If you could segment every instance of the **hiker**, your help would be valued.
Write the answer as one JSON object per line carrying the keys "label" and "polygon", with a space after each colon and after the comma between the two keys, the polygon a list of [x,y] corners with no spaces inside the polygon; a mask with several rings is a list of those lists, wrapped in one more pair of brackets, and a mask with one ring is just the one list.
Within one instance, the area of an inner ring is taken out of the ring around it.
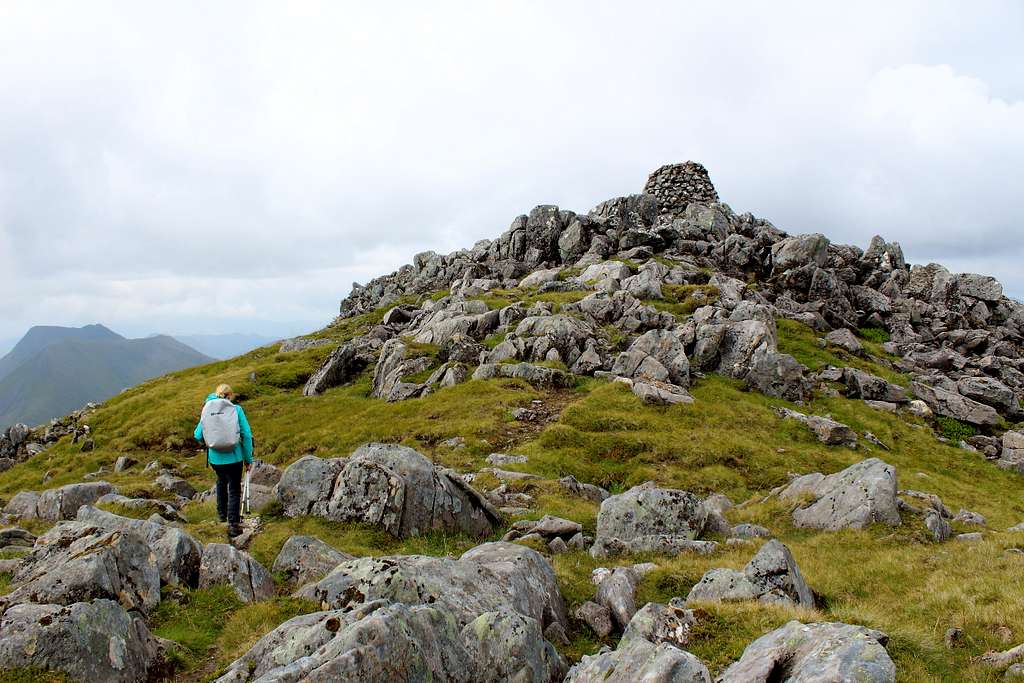
{"label": "hiker", "polygon": [[194,432],[195,439],[205,443],[208,448],[208,462],[217,473],[217,509],[220,522],[228,522],[228,537],[240,536],[241,481],[243,471],[249,471],[253,458],[253,442],[251,429],[242,407],[233,403],[234,393],[229,385],[221,384],[206,399],[199,423]]}

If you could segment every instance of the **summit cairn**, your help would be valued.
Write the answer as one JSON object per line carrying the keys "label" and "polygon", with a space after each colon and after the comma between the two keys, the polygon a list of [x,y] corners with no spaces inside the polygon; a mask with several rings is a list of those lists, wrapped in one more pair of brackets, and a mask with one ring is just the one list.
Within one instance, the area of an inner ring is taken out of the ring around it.
{"label": "summit cairn", "polygon": [[709,177],[707,170],[702,164],[692,161],[681,163],[664,165],[650,174],[643,190],[644,194],[653,195],[658,201],[660,214],[682,214],[689,203],[719,203],[719,197]]}

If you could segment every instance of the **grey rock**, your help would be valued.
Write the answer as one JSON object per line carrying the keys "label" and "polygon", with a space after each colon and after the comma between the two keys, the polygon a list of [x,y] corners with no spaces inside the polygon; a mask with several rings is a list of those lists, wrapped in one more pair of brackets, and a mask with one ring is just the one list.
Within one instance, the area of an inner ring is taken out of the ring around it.
{"label": "grey rock", "polygon": [[533,384],[558,388],[569,388],[575,383],[571,375],[559,369],[530,364],[525,363],[495,364],[482,364],[473,372],[472,379],[491,379],[498,378],[521,379]]}
{"label": "grey rock", "polygon": [[581,482],[571,475],[559,479],[560,486],[573,494],[587,499],[593,502],[600,503],[611,495],[608,491],[592,484]]}
{"label": "grey rock", "polygon": [[195,587],[198,583],[199,569],[203,552],[202,543],[175,526],[156,524],[148,521],[123,517],[89,506],[83,506],[78,513],[77,520],[108,530],[132,531],[145,539],[154,556],[163,584]]}
{"label": "grey rock", "polygon": [[191,499],[196,493],[195,489],[188,481],[170,474],[162,474],[156,478],[155,483],[163,490],[169,492],[187,499]]}
{"label": "grey rock", "polygon": [[543,633],[538,621],[512,610],[505,610],[483,613],[464,627],[461,633],[461,639],[467,650],[469,659],[475,672],[471,679],[480,683],[504,683],[508,681],[527,683],[554,683],[562,680],[566,673],[567,667],[563,659],[545,638],[546,634],[559,625],[553,622]]}
{"label": "grey rock", "polygon": [[635,340],[626,352],[619,354],[611,370],[613,374],[634,379],[643,379],[670,383],[684,388],[689,386],[689,362],[686,356],[683,340],[678,332],[666,330],[649,330]]}
{"label": "grey rock", "polygon": [[44,520],[54,521],[74,519],[82,505],[91,505],[103,495],[116,492],[116,488],[107,482],[94,482],[70,484],[54,489],[46,490],[40,494],[36,506],[37,516]]}
{"label": "grey rock", "polygon": [[709,570],[691,590],[686,602],[706,600],[718,601],[741,600],[758,600],[764,602],[793,604],[810,608],[814,606],[813,596],[788,548],[777,540],[771,540],[758,551],[742,572],[728,569]]}
{"label": "grey rock", "polygon": [[33,491],[21,491],[14,495],[4,508],[4,513],[9,514],[21,519],[33,519],[38,517],[37,507],[41,493]]}
{"label": "grey rock", "polygon": [[634,380],[630,382],[633,393],[643,402],[650,405],[663,405],[692,404],[694,401],[693,397],[680,387],[668,383],[645,380]]}
{"label": "grey rock", "polygon": [[337,550],[317,538],[309,536],[292,536],[284,543],[273,564],[272,572],[284,574],[288,581],[301,585],[322,578],[343,561],[353,559],[352,555]]}
{"label": "grey rock", "polygon": [[736,537],[741,538],[771,538],[772,534],[770,530],[762,526],[746,523],[741,523],[732,527],[731,534]]}
{"label": "grey rock", "polygon": [[936,414],[957,419],[974,425],[985,426],[993,426],[999,423],[999,416],[994,408],[958,394],[937,387],[933,387],[916,380],[912,385],[912,389],[915,395],[926,404]]}
{"label": "grey rock", "polygon": [[291,338],[282,342],[278,350],[281,353],[287,353],[305,350],[322,346],[328,345],[332,343],[330,339]]}
{"label": "grey rock", "polygon": [[353,612],[334,610],[302,615],[289,620],[257,642],[246,654],[231,664],[218,683],[307,681],[316,682],[339,681],[430,680],[438,683],[520,681],[524,683],[554,683],[564,674],[564,662],[544,639],[535,621],[511,612],[486,613],[460,631],[457,623],[445,610],[430,606],[374,603]]}
{"label": "grey rock", "polygon": [[693,616],[686,611],[661,605],[649,604],[636,613],[615,650],[606,650],[583,658],[569,671],[564,683],[634,683],[640,681],[647,683],[711,683],[712,679],[705,665],[695,656],[680,647],[679,642],[687,637]]}
{"label": "grey rock", "polygon": [[607,261],[602,263],[591,265],[584,270],[580,277],[581,281],[588,284],[599,285],[608,280],[617,281],[621,281],[631,276],[631,272],[628,266],[620,261]]}
{"label": "grey rock", "polygon": [[210,543],[204,549],[199,574],[199,588],[206,588],[219,584],[228,584],[233,588],[241,601],[247,603],[270,599],[276,595],[272,577],[264,567],[247,553],[228,544],[218,543]]}
{"label": "grey rock", "polygon": [[474,536],[489,534],[501,516],[486,500],[459,477],[436,467],[422,455],[407,447],[391,444],[368,444],[358,448],[348,459],[324,460],[311,456],[300,459],[286,469],[277,488],[285,513],[290,516],[310,514],[338,521],[358,521],[378,526],[399,537],[421,534],[433,530],[458,530]]}
{"label": "grey rock", "polygon": [[460,625],[465,625],[483,613],[511,609],[534,619],[544,627],[554,621],[567,628],[567,616],[552,566],[538,553],[522,545],[499,542],[477,546],[458,559],[423,556],[394,556],[374,558],[360,558],[342,563],[320,581],[301,588],[295,595],[313,600],[330,609],[348,608],[376,600],[403,601],[409,604],[429,604],[452,613]]}
{"label": "grey rock", "polygon": [[0,529],[0,548],[9,549],[13,547],[22,547],[31,549],[37,539],[36,535],[24,529],[15,527]]}
{"label": "grey rock", "polygon": [[675,549],[688,549],[689,543],[676,544],[675,541],[694,541],[703,531],[708,516],[698,497],[686,491],[658,488],[649,482],[618,495],[609,497],[602,502],[597,521],[597,535],[591,554],[598,557],[625,552],[644,552],[656,548],[663,548],[669,552]]}
{"label": "grey rock", "polygon": [[753,354],[750,360],[750,369],[743,378],[746,386],[766,395],[791,401],[804,401],[811,392],[812,383],[806,376],[807,368],[791,356],[762,348]]}
{"label": "grey rock", "polygon": [[512,464],[520,464],[528,462],[529,458],[525,455],[521,455],[498,453],[491,453],[484,459],[490,464],[498,466]]}
{"label": "grey rock", "polygon": [[952,519],[963,524],[967,524],[985,527],[987,524],[985,517],[979,513],[961,508],[958,514]]}
{"label": "grey rock", "polygon": [[575,618],[586,623],[597,636],[602,639],[608,636],[613,631],[612,616],[611,611],[605,606],[592,601],[586,601],[578,607],[574,614]]}
{"label": "grey rock", "polygon": [[778,411],[785,419],[793,419],[803,422],[813,431],[820,442],[829,445],[841,445],[849,447],[856,447],[857,435],[855,431],[848,426],[826,417],[818,416],[809,416],[783,407]]}
{"label": "grey rock", "polygon": [[745,649],[741,658],[727,669],[718,679],[718,683],[769,683],[773,681],[789,681],[793,683],[810,683],[822,681],[856,681],[860,683],[895,683],[896,669],[884,646],[888,639],[884,633],[859,626],[825,622],[808,624],[792,621],[756,640]]}
{"label": "grey rock", "polygon": [[250,481],[252,485],[275,486],[280,480],[283,472],[277,467],[269,463],[259,460],[255,460],[250,469]]}
{"label": "grey rock", "polygon": [[548,542],[548,548],[551,554],[561,554],[569,551],[569,548],[566,542],[560,537],[556,537]]}
{"label": "grey rock", "polygon": [[115,462],[113,470],[115,472],[122,472],[137,464],[136,460],[128,456],[119,456]]}
{"label": "grey rock", "polygon": [[843,380],[848,388],[848,396],[852,398],[861,398],[866,400],[893,403],[902,403],[907,400],[906,391],[901,387],[882,378],[854,368],[844,368],[843,373]]}
{"label": "grey rock", "polygon": [[862,344],[850,330],[846,328],[841,328],[828,333],[825,337],[826,342],[832,345],[843,349],[854,355],[859,355],[864,352],[864,348]]}
{"label": "grey rock", "polygon": [[972,532],[970,533],[966,533],[958,534],[955,538],[956,541],[961,542],[971,543],[976,542],[983,540],[983,534],[980,532]]}
{"label": "grey rock", "polygon": [[117,602],[102,599],[91,602],[78,602],[68,606],[45,604],[21,604],[8,608],[0,621],[0,668],[32,667],[63,672],[74,680],[131,683],[148,680],[159,664],[162,648],[158,640],[152,636],[141,618],[131,616]]}
{"label": "grey rock", "polygon": [[360,354],[356,345],[351,343],[345,343],[336,348],[314,373],[308,379],[303,389],[303,396],[312,396],[319,395],[330,388],[341,385],[349,381],[359,374],[367,365],[366,358]]}
{"label": "grey rock", "polygon": [[796,479],[779,495],[783,498],[797,497],[805,493],[811,494],[815,499],[809,506],[795,510],[793,516],[794,526],[833,530],[847,528],[862,529],[873,523],[880,523],[895,527],[901,523],[896,494],[897,488],[895,468],[876,458],[870,458],[829,476],[807,475]]}
{"label": "grey rock", "polygon": [[1024,533],[1024,522],[1013,526],[1007,529],[1008,532],[1017,532]]}
{"label": "grey rock", "polygon": [[635,594],[641,578],[640,574],[631,567],[617,567],[609,571],[595,570],[594,579],[597,583],[597,591],[594,602],[607,608],[617,624],[624,629],[633,617],[637,610],[635,599]]}
{"label": "grey rock", "polygon": [[771,250],[773,271],[779,273],[785,270],[811,264],[822,267],[826,264],[829,241],[823,234],[806,234],[787,238],[773,245]]}
{"label": "grey rock", "polygon": [[558,280],[561,270],[560,268],[555,268],[551,269],[543,269],[535,271],[522,279],[519,283],[519,287],[524,289],[537,288],[544,284]]}
{"label": "grey rock", "polygon": [[1001,284],[993,277],[969,273],[962,273],[955,278],[960,294],[989,302],[998,302],[1002,296],[1003,292]]}
{"label": "grey rock", "polygon": [[989,377],[963,377],[957,381],[957,390],[961,395],[978,402],[992,407],[1003,413],[1014,411],[1018,408],[1019,403],[1015,392],[999,380]]}
{"label": "grey rock", "polygon": [[933,509],[930,509],[925,512],[924,521],[926,527],[936,542],[944,542],[950,538],[952,530],[950,523],[943,516]]}
{"label": "grey rock", "polygon": [[0,603],[8,605],[26,602],[67,605],[100,598],[119,601],[125,609],[147,613],[160,601],[160,576],[154,557],[144,539],[132,531],[106,531],[94,525],[80,522],[61,522],[39,538],[32,552],[27,555],[12,578],[10,592],[0,599]]}

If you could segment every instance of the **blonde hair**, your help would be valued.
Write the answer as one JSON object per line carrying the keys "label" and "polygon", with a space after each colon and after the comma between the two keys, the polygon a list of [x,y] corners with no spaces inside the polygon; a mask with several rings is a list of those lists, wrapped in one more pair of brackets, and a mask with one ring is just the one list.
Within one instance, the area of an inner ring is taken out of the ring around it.
{"label": "blonde hair", "polygon": [[215,393],[219,398],[228,398],[233,397],[234,393],[230,385],[226,384],[221,384],[216,388]]}

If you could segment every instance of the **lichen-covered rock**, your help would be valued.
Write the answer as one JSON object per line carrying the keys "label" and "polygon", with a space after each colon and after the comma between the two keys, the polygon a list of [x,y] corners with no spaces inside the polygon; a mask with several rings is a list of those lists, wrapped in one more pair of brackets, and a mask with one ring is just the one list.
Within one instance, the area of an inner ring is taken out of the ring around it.
{"label": "lichen-covered rock", "polygon": [[985,426],[993,426],[999,423],[999,413],[992,407],[950,391],[915,380],[912,384],[912,389],[915,395],[926,404],[935,414],[954,418],[974,425]]}
{"label": "lichen-covered rock", "polygon": [[12,515],[20,519],[33,519],[38,517],[37,509],[40,493],[35,491],[20,491],[11,498],[4,507],[4,513]]}
{"label": "lichen-covered rock", "polygon": [[901,387],[882,378],[854,368],[844,368],[842,378],[848,388],[848,396],[852,398],[860,398],[865,400],[882,401],[892,403],[902,403],[907,401],[906,391]]}
{"label": "lichen-covered rock", "polygon": [[318,582],[301,588],[296,594],[319,603],[325,608],[340,609],[382,599],[410,604],[431,604],[450,611],[462,626],[486,612],[512,609],[539,622],[544,627],[556,622],[565,629],[568,625],[564,603],[552,567],[544,557],[527,547],[510,543],[483,543],[457,559],[423,556],[396,556],[373,558],[359,558],[341,563],[329,574]]}
{"label": "lichen-covered rock", "polygon": [[824,235],[816,233],[789,237],[773,245],[771,249],[773,272],[779,273],[785,270],[811,264],[821,267],[825,265],[827,260],[827,252],[830,241]]}
{"label": "lichen-covered rock", "polygon": [[156,478],[155,483],[163,490],[174,494],[183,498],[190,499],[197,493],[194,488],[186,479],[169,474],[162,474]]}
{"label": "lichen-covered rock", "polygon": [[806,376],[807,368],[791,356],[762,348],[752,355],[749,370],[743,378],[746,386],[766,395],[793,401],[804,401],[811,391],[812,383]]}
{"label": "lichen-covered rock", "polygon": [[536,620],[511,610],[483,613],[464,627],[460,636],[476,674],[465,679],[481,683],[559,683],[564,678],[567,668],[563,659],[545,638],[540,625]]}
{"label": "lichen-covered rock", "polygon": [[247,553],[228,544],[218,543],[210,543],[204,548],[199,574],[199,588],[206,588],[219,584],[228,584],[233,588],[241,601],[247,603],[270,599],[276,594],[271,574],[258,562]]}
{"label": "lichen-covered rock", "polygon": [[149,613],[160,601],[160,576],[155,559],[144,539],[132,531],[105,531],[96,525],[80,522],[62,522],[40,537],[31,553],[24,558],[11,582],[10,591],[0,598],[0,604],[8,605],[28,602],[65,605],[102,598],[118,601],[126,609]]}
{"label": "lichen-covered rock", "polygon": [[586,623],[597,636],[602,639],[608,636],[611,632],[613,628],[612,615],[610,610],[605,606],[592,601],[586,601],[577,608],[574,614],[575,618]]}
{"label": "lichen-covered rock", "polygon": [[896,494],[897,490],[896,472],[894,467],[876,458],[870,458],[831,475],[823,477],[817,473],[797,478],[779,495],[784,498],[798,497],[803,494],[810,494],[815,500],[809,506],[795,510],[793,516],[794,526],[824,529],[833,531],[845,528],[862,529],[875,522],[895,527],[901,523]]}
{"label": "lichen-covered rock", "polygon": [[80,602],[66,606],[51,604],[19,604],[7,609],[0,620],[0,668],[28,667],[63,672],[74,680],[119,683],[133,683],[148,680],[160,660],[162,649],[158,640],[152,636],[141,618],[131,616],[117,602],[101,599],[90,602]]}
{"label": "lichen-covered rock", "polygon": [[278,495],[288,516],[310,514],[337,521],[357,521],[378,526],[399,538],[435,530],[455,530],[479,537],[491,532],[501,516],[486,500],[459,477],[434,466],[425,456],[407,447],[393,444],[367,444],[357,449],[349,458],[325,460],[308,455],[287,467],[277,487]]}
{"label": "lichen-covered rock", "polygon": [[697,657],[683,649],[693,622],[692,614],[678,608],[650,603],[638,612],[629,623],[616,649],[584,657],[569,671],[564,683],[635,683],[641,681],[645,683],[711,683],[712,679],[706,667]]}
{"label": "lichen-covered rock", "polygon": [[46,490],[40,494],[36,506],[36,513],[39,518],[52,521],[75,519],[80,507],[84,505],[90,505],[104,495],[116,492],[116,488],[106,481],[69,484],[58,488]]}
{"label": "lichen-covered rock", "polygon": [[651,481],[618,495],[612,496],[602,502],[597,521],[597,534],[591,554],[598,557],[614,554],[644,552],[661,549],[668,553],[691,549],[691,543],[702,534],[707,518],[707,511],[701,504],[701,499],[687,491],[657,488]]}
{"label": "lichen-covered rock", "polygon": [[827,681],[858,683],[895,683],[896,669],[884,646],[888,639],[884,633],[860,626],[825,622],[808,624],[792,621],[756,640],[745,649],[741,658],[727,669],[719,679],[719,683],[771,683],[775,681],[785,681],[793,683],[815,683]]}
{"label": "lichen-covered rock", "polygon": [[302,615],[289,620],[259,640],[246,654],[231,664],[218,683],[240,683],[259,680],[264,683],[358,681],[433,681],[437,683],[481,682],[554,683],[564,676],[564,663],[542,635],[536,621],[509,611],[485,613],[460,630],[455,618],[437,606],[373,603],[352,611],[334,610]]}
{"label": "lichen-covered rock", "polygon": [[198,583],[199,569],[203,552],[203,546],[199,541],[177,527],[136,519],[119,516],[88,505],[79,508],[77,520],[108,530],[122,530],[135,532],[144,539],[153,553],[163,584],[195,587]]}
{"label": "lichen-covered rock", "polygon": [[337,550],[317,538],[309,536],[292,536],[284,544],[277,556],[272,567],[272,572],[284,574],[287,580],[301,585],[322,578],[343,561],[353,559],[352,555]]}
{"label": "lichen-covered rock", "polygon": [[858,356],[864,352],[864,348],[862,344],[850,330],[846,328],[840,328],[829,333],[824,337],[827,343],[845,350],[850,353]]}
{"label": "lichen-covered rock", "polygon": [[332,352],[309,378],[302,390],[302,396],[316,396],[323,393],[332,387],[338,386],[347,382],[360,373],[367,366],[366,358],[359,353],[358,346],[350,343],[341,345]]}
{"label": "lichen-covered rock", "polygon": [[503,363],[499,364],[487,363],[480,365],[472,375],[472,379],[493,379],[498,378],[521,379],[534,385],[561,388],[571,387],[575,381],[570,374],[558,369],[522,362],[524,363]]}
{"label": "lichen-covered rock", "polygon": [[814,606],[814,598],[788,548],[777,540],[771,540],[760,549],[741,572],[729,569],[715,569],[708,572],[690,591],[686,601],[712,600],[717,601],[742,600],[755,600],[774,603],[787,603],[810,608]]}

